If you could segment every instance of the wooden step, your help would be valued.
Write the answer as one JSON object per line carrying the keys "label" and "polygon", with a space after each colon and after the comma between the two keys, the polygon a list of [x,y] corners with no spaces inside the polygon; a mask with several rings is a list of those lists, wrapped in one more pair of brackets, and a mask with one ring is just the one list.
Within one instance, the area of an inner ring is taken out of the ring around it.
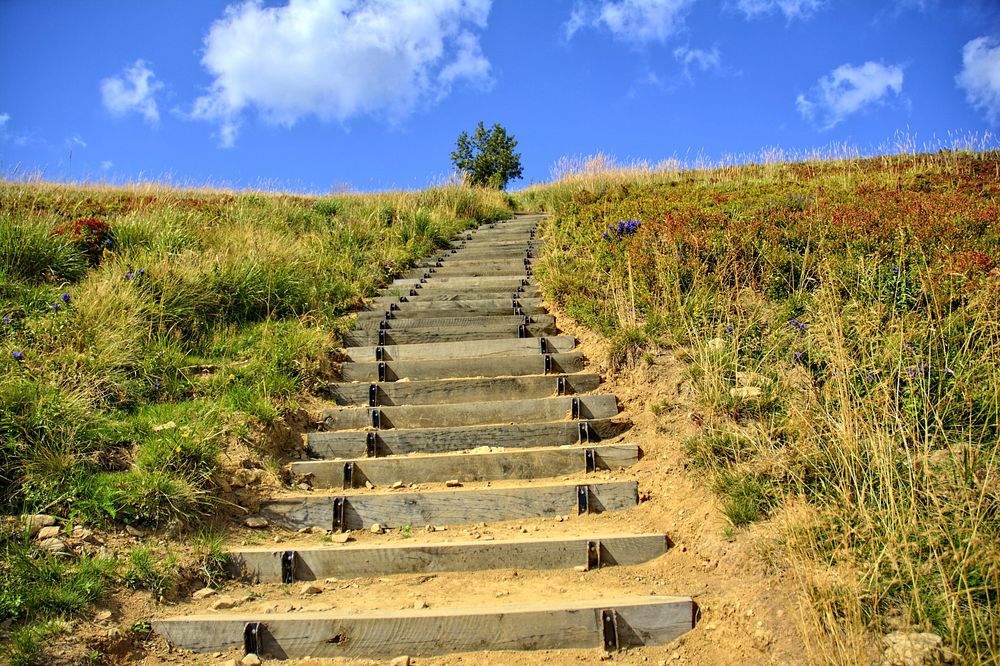
{"label": "wooden step", "polygon": [[613,650],[632,647],[666,645],[694,627],[695,605],[690,597],[649,596],[466,608],[433,608],[420,610],[351,612],[335,611],[258,614],[238,613],[192,615],[152,620],[152,628],[174,647],[195,652],[224,652],[245,646],[244,635],[250,623],[258,630],[251,650],[262,657],[285,658],[391,658],[403,654],[421,657],[482,650],[544,650],[566,648]]}
{"label": "wooden step", "polygon": [[478,317],[502,315],[529,316],[543,315],[548,313],[542,305],[530,305],[519,303],[515,306],[512,300],[500,300],[490,299],[490,301],[463,301],[452,303],[436,304],[432,307],[389,309],[383,311],[375,310],[364,310],[356,313],[356,321],[390,319],[464,317]]}
{"label": "wooden step", "polygon": [[625,432],[630,425],[626,422],[599,419],[599,420],[564,421],[530,424],[516,423],[498,427],[494,425],[439,428],[357,431],[315,432],[307,434],[307,447],[310,455],[319,458],[338,458],[347,459],[367,456],[372,457],[418,453],[440,453],[473,450],[482,447],[509,449],[584,444],[610,439]]}
{"label": "wooden step", "polygon": [[425,287],[446,287],[458,290],[470,287],[489,285],[526,285],[533,284],[533,280],[523,275],[496,275],[485,277],[451,277],[439,276],[435,277],[433,273],[429,273],[426,278],[400,278],[394,279],[390,286],[413,286],[421,283]]}
{"label": "wooden step", "polygon": [[563,394],[582,394],[595,390],[600,384],[600,375],[578,373],[574,375],[542,375],[519,377],[450,379],[402,382],[362,383],[337,383],[326,386],[336,404],[346,406],[388,406],[442,404],[458,400],[473,401],[528,399],[551,397]]}
{"label": "wooden step", "polygon": [[525,354],[513,353],[500,356],[414,361],[362,362],[345,363],[340,366],[340,378],[345,381],[360,382],[443,379],[448,378],[494,377],[552,374],[565,374],[583,371],[584,359],[580,353],[550,354]]}
{"label": "wooden step", "polygon": [[506,331],[509,327],[524,324],[538,324],[555,329],[555,317],[548,315],[534,315],[529,317],[514,315],[498,315],[478,317],[452,317],[409,319],[394,319],[384,320],[374,319],[355,322],[355,326],[350,330],[357,331],[376,331],[382,328],[395,331],[408,330],[431,332],[435,330],[456,329],[468,329]]}
{"label": "wooden step", "polygon": [[634,480],[580,484],[567,483],[498,488],[482,487],[420,492],[411,491],[352,493],[337,496],[318,494],[290,495],[263,502],[259,512],[273,524],[294,530],[309,527],[338,530],[369,529],[374,523],[389,528],[406,526],[451,525],[545,517],[571,514],[626,510],[638,504],[637,484]]}
{"label": "wooden step", "polygon": [[496,266],[486,265],[479,267],[472,266],[452,268],[446,265],[439,268],[416,268],[402,273],[402,278],[449,278],[475,278],[493,276],[498,274],[528,277],[530,269],[522,265],[513,264],[509,266]]}
{"label": "wooden step", "polygon": [[345,332],[342,336],[342,343],[348,347],[365,346],[422,344],[454,342],[492,340],[508,338],[536,339],[543,337],[551,337],[556,335],[556,326],[530,324],[528,325],[510,325],[502,329],[495,328],[491,330],[459,329],[429,331],[397,330],[386,329],[382,334],[377,329],[365,332]]}
{"label": "wooden step", "polygon": [[367,306],[374,311],[381,312],[390,309],[394,311],[394,316],[402,316],[410,311],[421,310],[449,311],[454,310],[512,310],[516,308],[528,309],[540,307],[544,304],[541,298],[514,298],[512,293],[510,297],[496,298],[482,298],[441,301],[430,300],[398,301],[389,304],[375,303]]}
{"label": "wooden step", "polygon": [[635,464],[639,458],[639,447],[633,443],[528,449],[497,452],[452,453],[376,458],[361,458],[344,461],[327,460],[294,462],[290,464],[291,472],[298,476],[309,476],[313,488],[338,488],[345,489],[366,487],[366,482],[378,487],[400,483],[443,483],[454,479],[462,483],[511,479],[541,479],[597,471],[614,470]]}
{"label": "wooden step", "polygon": [[[416,284],[411,286],[403,285],[383,288],[375,298],[409,297],[413,295],[429,298],[434,297],[460,296],[459,300],[469,300],[485,298],[506,298],[508,294],[518,293],[518,297],[529,298],[541,298],[541,288],[535,284],[523,285],[518,281],[513,281],[509,284],[503,285],[490,284],[457,288],[444,284],[437,284],[430,282]],[[489,294],[485,296],[477,296],[477,294]]]}
{"label": "wooden step", "polygon": [[615,395],[592,395],[553,397],[537,399],[458,402],[443,404],[361,407],[339,407],[322,410],[322,421],[326,430],[350,430],[370,428],[381,430],[400,428],[431,428],[493,424],[553,422],[561,420],[601,419],[614,417],[619,412]]}
{"label": "wooden step", "polygon": [[456,342],[354,347],[347,347],[343,349],[346,360],[354,362],[389,361],[410,361],[494,357],[522,354],[538,355],[571,351],[575,345],[575,339],[571,336],[546,336],[538,338],[489,339],[464,342]]}
{"label": "wooden step", "polygon": [[412,542],[394,544],[298,547],[290,543],[279,549],[263,547],[238,549],[231,552],[228,569],[233,576],[255,583],[272,583],[320,580],[327,578],[372,577],[385,575],[460,572],[509,568],[543,570],[583,566],[589,570],[610,566],[627,566],[643,563],[663,555],[671,545],[665,534],[601,534],[573,537],[523,538],[490,541]]}
{"label": "wooden step", "polygon": [[414,290],[405,294],[380,296],[372,298],[369,303],[382,306],[388,304],[410,302],[444,302],[474,300],[509,300],[534,298],[540,298],[538,287],[530,287],[531,292],[519,292],[511,290],[499,289],[492,291],[478,291],[472,292],[467,290],[427,289]]}

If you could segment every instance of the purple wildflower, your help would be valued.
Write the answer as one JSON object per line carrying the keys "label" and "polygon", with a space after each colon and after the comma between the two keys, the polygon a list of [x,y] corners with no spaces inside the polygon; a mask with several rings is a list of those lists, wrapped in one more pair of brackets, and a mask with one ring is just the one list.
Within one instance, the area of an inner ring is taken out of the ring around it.
{"label": "purple wildflower", "polygon": [[137,272],[136,270],[136,275],[137,277],[141,277],[145,275],[145,270],[140,268]]}
{"label": "purple wildflower", "polygon": [[25,356],[24,352],[18,351],[13,351],[12,356],[15,361],[20,362],[24,360]]}
{"label": "purple wildflower", "polygon": [[889,269],[892,273],[897,274],[900,272],[900,268],[897,266],[893,266]]}
{"label": "purple wildflower", "polygon": [[3,321],[3,323],[8,325],[12,323],[12,321],[10,317],[8,316],[4,316]]}
{"label": "purple wildflower", "polygon": [[734,328],[733,325],[728,325],[726,331],[728,334],[732,334],[734,332]]}
{"label": "purple wildflower", "polygon": [[801,322],[797,319],[793,319],[793,320],[789,322],[789,326],[797,330],[801,333],[806,333],[808,329],[807,325],[805,323]]}
{"label": "purple wildflower", "polygon": [[71,300],[71,295],[68,293],[63,293],[61,296],[62,301],[67,304],[69,304]]}
{"label": "purple wildflower", "polygon": [[793,364],[799,364],[801,361],[804,354],[804,352],[794,352],[792,356],[793,356],[792,361]]}
{"label": "purple wildflower", "polygon": [[124,279],[127,280],[131,280],[135,278],[136,277],[135,273],[131,272],[129,272],[124,275]]}
{"label": "purple wildflower", "polygon": [[51,304],[50,306],[53,311],[58,311],[62,308],[62,304],[58,302]]}

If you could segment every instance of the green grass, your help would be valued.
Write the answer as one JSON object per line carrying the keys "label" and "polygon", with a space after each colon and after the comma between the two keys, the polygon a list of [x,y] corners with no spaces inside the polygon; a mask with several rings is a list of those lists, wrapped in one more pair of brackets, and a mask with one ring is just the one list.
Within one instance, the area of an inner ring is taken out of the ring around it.
{"label": "green grass", "polygon": [[[44,512],[93,526],[137,525],[149,530],[188,530],[210,522],[224,501],[217,481],[227,474],[224,450],[237,444],[263,467],[277,467],[267,429],[309,397],[320,397],[332,378],[345,316],[383,285],[463,229],[510,215],[511,201],[502,193],[453,185],[421,191],[316,198],[265,193],[181,190],[152,186],[118,188],[0,182],[0,339],[0,513],[13,514]],[[109,570],[90,558],[53,559],[24,544],[5,539],[3,590],[0,603],[12,663],[45,661],[38,649],[53,619],[78,612],[110,588],[120,585],[166,596],[176,586],[182,563],[174,556],[140,546]],[[212,586],[222,580],[226,560],[218,537],[205,533],[195,546],[198,576]]]}
{"label": "green grass", "polygon": [[[789,511],[806,516],[782,538],[787,566],[813,604],[807,614],[809,648],[817,661],[856,663],[876,635],[893,622],[937,632],[970,663],[991,661],[1000,653],[1000,464],[1000,209],[1000,154],[942,151],[936,154],[789,163],[766,163],[683,172],[675,165],[608,169],[605,158],[570,166],[559,181],[520,192],[521,206],[552,212],[543,232],[549,242],[538,272],[545,290],[576,320],[610,339],[613,364],[637,363],[648,348],[685,345],[688,371],[706,415],[706,431],[684,444],[689,458],[707,474],[734,529]],[[602,238],[607,227],[636,217],[643,222],[635,236]],[[821,571],[836,563],[847,573],[835,587]]]}

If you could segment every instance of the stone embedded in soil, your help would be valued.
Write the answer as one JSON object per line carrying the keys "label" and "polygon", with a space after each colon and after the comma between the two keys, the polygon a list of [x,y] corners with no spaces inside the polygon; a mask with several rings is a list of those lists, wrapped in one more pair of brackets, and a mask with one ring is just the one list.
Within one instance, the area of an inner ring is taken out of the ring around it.
{"label": "stone embedded in soil", "polygon": [[404,656],[395,657],[390,663],[390,666],[411,666],[411,660],[409,656]]}
{"label": "stone embedded in soil", "polygon": [[370,532],[374,534],[382,534],[384,531],[380,523],[373,523],[370,528]]}
{"label": "stone embedded in soil", "polygon": [[397,489],[402,488],[404,484],[403,483],[402,481],[395,481],[391,486],[392,489]]}
{"label": "stone embedded in soil", "polygon": [[428,607],[426,602],[422,599],[419,599],[414,602],[414,608],[417,609],[424,609]]}
{"label": "stone embedded in soil", "polygon": [[200,600],[208,598],[217,594],[216,590],[208,587],[197,590],[192,595],[192,599],[196,600]]}
{"label": "stone embedded in soil", "polygon": [[244,524],[246,527],[253,528],[262,528],[267,527],[269,523],[266,518],[259,516],[252,516],[245,519]]}
{"label": "stone embedded in soil", "polygon": [[759,373],[748,371],[736,371],[736,385],[740,387],[761,387],[767,382],[767,378],[763,375]]}
{"label": "stone embedded in soil", "polygon": [[300,588],[300,594],[305,595],[315,595],[320,594],[324,591],[323,587],[316,584],[311,583],[307,583]]}
{"label": "stone embedded in soil", "polygon": [[46,526],[38,530],[36,537],[39,540],[45,540],[59,536],[61,531],[58,526]]}
{"label": "stone embedded in soil", "polygon": [[142,538],[146,536],[143,531],[131,525],[125,525],[125,531],[131,536],[137,538]]}
{"label": "stone embedded in soil", "polygon": [[241,666],[259,666],[262,662],[260,658],[255,654],[251,653],[244,656],[240,662]]}
{"label": "stone embedded in soil", "polygon": [[348,533],[337,533],[329,536],[329,541],[333,543],[346,543],[355,539]]}
{"label": "stone embedded in soil", "polygon": [[45,527],[51,526],[56,524],[56,517],[46,514],[35,514],[33,515],[26,515],[22,516],[22,521],[25,527],[33,537],[40,530]]}
{"label": "stone embedded in soil", "polygon": [[226,610],[234,608],[236,605],[236,601],[229,597],[221,597],[211,604],[211,608],[214,610]]}
{"label": "stone embedded in soil", "polygon": [[103,610],[95,614],[95,620],[99,622],[110,620],[112,616],[112,612],[108,610]]}
{"label": "stone embedded in soil", "polygon": [[461,487],[462,483],[457,479],[450,479],[452,480],[447,480],[445,484],[447,488],[448,487]]}
{"label": "stone embedded in soil", "polygon": [[885,648],[880,661],[880,666],[937,666],[941,664],[949,664],[954,662],[954,655],[943,647],[943,642],[941,636],[931,633],[905,632],[893,632],[883,636],[882,642]]}
{"label": "stone embedded in soil", "polygon": [[67,551],[67,546],[61,539],[52,537],[42,540],[39,544],[40,547],[53,553],[62,553]]}

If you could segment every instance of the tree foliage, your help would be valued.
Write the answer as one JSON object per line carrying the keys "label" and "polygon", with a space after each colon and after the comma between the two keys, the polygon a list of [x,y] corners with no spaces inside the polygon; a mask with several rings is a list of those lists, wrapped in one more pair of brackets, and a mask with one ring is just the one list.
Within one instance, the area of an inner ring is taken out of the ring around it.
{"label": "tree foliage", "polygon": [[509,181],[522,178],[521,154],[513,151],[517,145],[517,140],[498,123],[488,130],[484,128],[484,123],[480,121],[473,136],[463,131],[457,139],[456,150],[451,153],[451,160],[456,169],[463,174],[467,181],[472,185],[504,189]]}

